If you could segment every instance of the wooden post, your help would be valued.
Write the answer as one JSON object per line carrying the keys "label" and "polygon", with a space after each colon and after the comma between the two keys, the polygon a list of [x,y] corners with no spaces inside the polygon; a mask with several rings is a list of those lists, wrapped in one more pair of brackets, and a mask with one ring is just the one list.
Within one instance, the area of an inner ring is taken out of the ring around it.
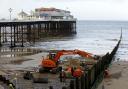
{"label": "wooden post", "polygon": [[13,47],[12,44],[12,24],[11,27],[11,47]]}
{"label": "wooden post", "polygon": [[97,79],[98,75],[98,64],[95,64],[95,81]]}
{"label": "wooden post", "polygon": [[75,83],[76,85],[76,89],[80,89],[79,80],[79,78],[75,78],[76,83]]}
{"label": "wooden post", "polygon": [[73,25],[73,33],[77,34],[76,33],[76,22],[74,22]]}
{"label": "wooden post", "polygon": [[62,89],[67,89],[67,87],[65,86],[63,86]]}
{"label": "wooden post", "polygon": [[45,28],[44,23],[41,23],[40,26],[40,37],[44,37],[42,35],[44,32],[44,26]]}
{"label": "wooden post", "polygon": [[16,37],[17,41],[16,39],[17,43],[19,42],[18,37],[19,32],[18,34],[19,28],[19,26],[17,24],[16,29],[17,29],[16,33]]}
{"label": "wooden post", "polygon": [[2,40],[3,44],[5,42],[4,39],[5,41],[4,36],[5,34],[4,29],[4,25],[2,28]]}
{"label": "wooden post", "polygon": [[48,30],[51,35],[51,30],[53,29],[50,29],[50,24],[51,26],[50,21],[48,21]]}
{"label": "wooden post", "polygon": [[58,20],[55,24],[55,27],[54,25],[54,21],[53,24],[54,32],[57,34],[61,33],[60,32],[59,26],[59,22]]}
{"label": "wooden post", "polygon": [[76,89],[75,86],[75,82],[76,81],[72,80],[70,82],[70,89]]}
{"label": "wooden post", "polygon": [[91,77],[91,69],[89,69],[88,72],[88,79],[89,85],[89,89],[91,89],[91,85],[92,87],[91,82],[92,82]]}
{"label": "wooden post", "polygon": [[31,40],[32,33],[31,30],[31,24],[27,24],[27,41],[30,42]]}
{"label": "wooden post", "polygon": [[46,24],[46,22],[44,22],[44,32],[47,33]]}
{"label": "wooden post", "polygon": [[13,43],[15,48],[16,44],[15,46],[16,43],[16,39],[15,41],[16,38],[15,35],[16,35],[15,31],[16,33],[15,29],[16,29],[14,24],[14,32],[13,33],[14,37],[12,38],[14,38],[14,42]]}
{"label": "wooden post", "polygon": [[53,89],[53,86],[49,86],[49,89]]}
{"label": "wooden post", "polygon": [[58,21],[57,24],[57,26],[55,30],[57,30],[58,28],[59,32],[60,35],[60,21]]}
{"label": "wooden post", "polygon": [[35,44],[36,36],[36,30],[35,32],[36,28],[34,23],[33,25],[33,41]]}
{"label": "wooden post", "polygon": [[38,27],[38,39],[40,39],[41,35],[40,36],[41,30],[41,24],[39,22]]}
{"label": "wooden post", "polygon": [[85,89],[85,76],[84,73],[81,77],[81,89]]}
{"label": "wooden post", "polygon": [[0,28],[0,48],[2,46],[1,39],[1,25]]}
{"label": "wooden post", "polygon": [[46,31],[44,31],[45,27],[45,24],[43,23],[41,23],[41,36],[42,38],[42,34]]}
{"label": "wooden post", "polygon": [[21,47],[24,47],[23,41],[24,43],[23,36],[23,31],[24,27],[25,26],[21,25]]}
{"label": "wooden post", "polygon": [[85,74],[85,89],[89,89],[89,81],[88,70]]}
{"label": "wooden post", "polygon": [[7,36],[6,25],[4,28],[5,32],[4,37],[5,35],[4,39],[5,37],[5,42],[7,42]]}
{"label": "wooden post", "polygon": [[46,27],[47,35],[49,33],[48,26],[48,22],[46,22]]}
{"label": "wooden post", "polygon": [[56,24],[55,30],[54,31],[58,30],[56,29],[60,30],[59,27],[59,21],[57,21]]}

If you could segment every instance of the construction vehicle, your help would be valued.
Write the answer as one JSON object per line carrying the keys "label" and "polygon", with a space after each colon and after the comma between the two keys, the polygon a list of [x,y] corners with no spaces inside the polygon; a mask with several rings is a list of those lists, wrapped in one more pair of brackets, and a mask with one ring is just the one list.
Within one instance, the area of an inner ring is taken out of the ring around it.
{"label": "construction vehicle", "polygon": [[94,60],[94,58],[92,54],[84,51],[79,50],[75,49],[77,50],[62,50],[55,52],[57,53],[52,53],[50,52],[48,56],[46,57],[48,58],[43,58],[40,66],[42,68],[39,68],[39,72],[44,72],[49,71],[47,72],[57,73],[57,72],[62,70],[62,68],[58,66],[59,62],[61,56],[66,55],[76,55],[76,54],[81,56],[85,58],[88,58]]}

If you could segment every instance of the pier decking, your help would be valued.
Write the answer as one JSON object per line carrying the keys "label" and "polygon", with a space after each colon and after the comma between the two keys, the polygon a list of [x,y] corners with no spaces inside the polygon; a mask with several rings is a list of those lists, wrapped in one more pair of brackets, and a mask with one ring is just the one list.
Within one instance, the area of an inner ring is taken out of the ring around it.
{"label": "pier decking", "polygon": [[74,20],[56,20],[44,21],[36,20],[38,21],[34,20],[36,21],[8,21],[7,22],[5,21],[1,22],[0,20],[0,46],[7,44],[8,45],[11,47],[14,47],[19,46],[23,47],[26,42],[32,43],[38,41],[42,38],[49,36],[57,36],[76,34],[76,21]]}

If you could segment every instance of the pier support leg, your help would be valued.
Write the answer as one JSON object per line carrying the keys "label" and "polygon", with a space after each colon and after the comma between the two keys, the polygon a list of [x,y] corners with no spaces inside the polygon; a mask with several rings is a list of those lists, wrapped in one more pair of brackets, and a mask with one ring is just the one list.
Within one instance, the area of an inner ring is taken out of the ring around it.
{"label": "pier support leg", "polygon": [[7,30],[5,25],[4,29],[5,27],[5,42],[7,42]]}
{"label": "pier support leg", "polygon": [[0,48],[2,46],[1,39],[1,25],[0,28]]}
{"label": "pier support leg", "polygon": [[38,28],[36,29],[38,29],[38,33],[37,38],[40,39],[40,34],[41,30],[40,32],[41,28],[41,24],[38,24]]}
{"label": "pier support leg", "polygon": [[31,24],[28,24],[27,27],[27,40],[30,44],[31,40],[31,34],[32,36],[31,31]]}
{"label": "pier support leg", "polygon": [[11,36],[11,46],[9,47],[13,47],[12,42],[12,25],[11,28],[11,34],[10,32]]}
{"label": "pier support leg", "polygon": [[16,28],[14,25],[14,30],[13,34],[14,36],[14,40],[13,44],[15,45],[13,45],[15,48],[16,44],[15,46],[16,42],[16,36],[15,38],[16,32],[16,30],[15,32]]}
{"label": "pier support leg", "polygon": [[19,28],[18,24],[16,27],[17,31],[16,29],[16,38],[17,44],[19,42],[18,38],[19,32],[18,34]]}
{"label": "pier support leg", "polygon": [[22,24],[21,27],[21,47],[24,47],[23,41],[24,43],[23,36],[23,32],[24,28]]}
{"label": "pier support leg", "polygon": [[5,41],[4,36],[5,34],[4,29],[4,25],[2,28],[2,40],[3,44],[5,42],[4,39]]}
{"label": "pier support leg", "polygon": [[35,32],[36,28],[35,24],[33,24],[33,41],[35,44],[36,36],[36,30]]}

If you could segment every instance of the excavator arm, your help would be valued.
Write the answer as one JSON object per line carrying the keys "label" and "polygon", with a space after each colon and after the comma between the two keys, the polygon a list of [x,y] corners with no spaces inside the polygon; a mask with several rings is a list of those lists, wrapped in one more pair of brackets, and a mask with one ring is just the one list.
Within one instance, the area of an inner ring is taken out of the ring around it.
{"label": "excavator arm", "polygon": [[74,50],[61,50],[63,51],[58,51],[54,59],[56,62],[60,59],[61,56],[66,55],[70,55],[75,54]]}
{"label": "excavator arm", "polygon": [[77,54],[83,57],[93,59],[92,54],[87,52],[76,49],[77,50],[66,50],[58,51],[54,59],[56,62],[59,60],[62,55],[73,55]]}
{"label": "excavator arm", "polygon": [[77,54],[83,57],[87,58],[94,59],[92,56],[92,54],[87,52],[76,49],[77,50],[74,50],[76,54]]}

